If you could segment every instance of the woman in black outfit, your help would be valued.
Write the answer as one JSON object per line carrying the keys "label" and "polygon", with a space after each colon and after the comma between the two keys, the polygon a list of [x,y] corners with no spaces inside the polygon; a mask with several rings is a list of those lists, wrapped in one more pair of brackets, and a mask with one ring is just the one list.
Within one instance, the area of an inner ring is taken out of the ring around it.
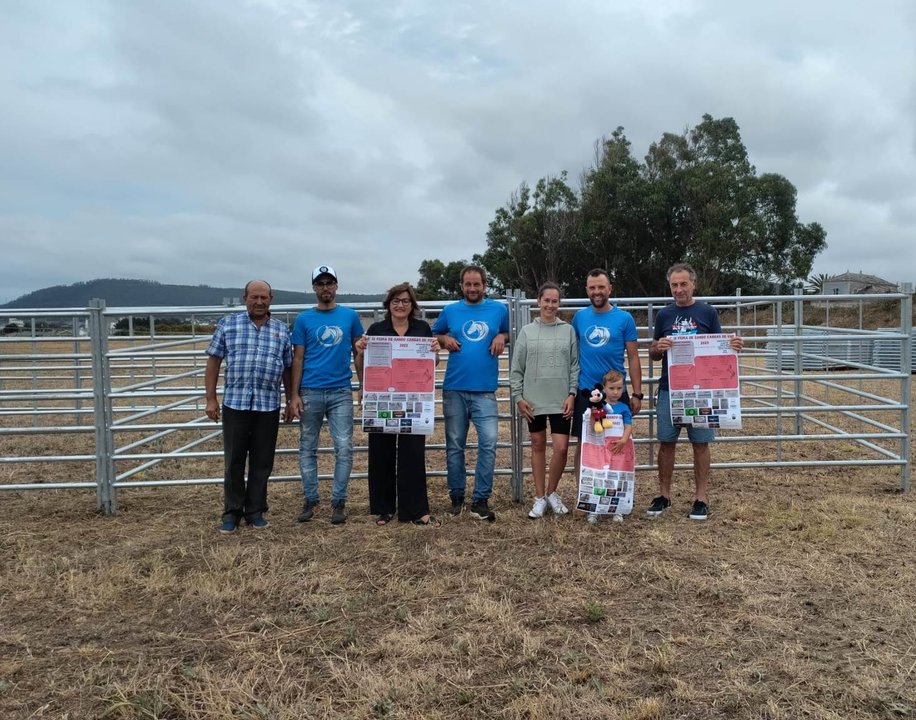
{"label": "woman in black outfit", "polygon": [[[391,521],[396,513],[399,521],[428,526],[440,526],[440,522],[430,514],[427,490],[425,459],[425,436],[420,434],[400,434],[370,433],[368,439],[368,481],[371,513],[377,516],[376,523],[381,526]],[[430,337],[432,350],[438,352],[438,341],[433,338],[429,324],[417,318],[419,308],[413,288],[406,282],[394,286],[388,291],[383,304],[386,311],[385,319],[372,324],[365,335],[377,335],[411,337]],[[368,341],[362,338],[357,349],[364,350]]]}

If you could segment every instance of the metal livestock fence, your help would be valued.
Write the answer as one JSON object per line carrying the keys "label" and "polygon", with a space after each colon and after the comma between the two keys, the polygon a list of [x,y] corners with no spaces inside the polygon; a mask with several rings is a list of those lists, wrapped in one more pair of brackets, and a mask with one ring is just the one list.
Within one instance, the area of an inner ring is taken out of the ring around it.
{"label": "metal livestock fence", "polygon": [[[204,416],[204,352],[217,319],[239,307],[108,307],[99,299],[86,308],[15,310],[15,331],[0,337],[0,434],[4,440],[0,464],[0,491],[95,490],[98,507],[107,513],[116,513],[119,493],[133,488],[222,483],[221,429]],[[743,426],[740,431],[723,431],[716,440],[713,469],[725,470],[868,466],[896,468],[901,489],[909,490],[911,474],[912,293],[905,287],[904,292],[878,295],[810,296],[801,294],[774,296],[723,296],[704,299],[719,308],[724,332],[737,332],[746,339],[740,363]],[[514,501],[523,498],[527,440],[526,424],[508,398],[509,356],[517,331],[537,314],[536,301],[511,291],[503,299],[510,311],[510,344],[500,363],[499,398],[501,432],[497,452],[497,478],[506,478]],[[654,317],[670,298],[618,298],[613,301],[637,319],[643,380],[648,400],[634,422],[638,474],[654,470],[656,453],[654,391],[661,365],[647,359]],[[272,482],[299,481],[297,427],[283,425],[278,443],[278,458]],[[437,431],[427,443],[429,477],[445,477],[445,449],[440,406],[445,362],[437,369]],[[380,303],[353,305],[366,324],[382,317]],[[273,314],[290,323],[307,305],[274,305]],[[322,480],[329,479],[332,448],[322,446]],[[430,320],[442,310],[443,302],[423,302],[421,311]],[[356,429],[353,448],[357,459],[366,452],[365,435]],[[561,310],[568,315],[589,302],[585,299],[564,300]],[[365,463],[356,463],[352,478],[365,478]]]}

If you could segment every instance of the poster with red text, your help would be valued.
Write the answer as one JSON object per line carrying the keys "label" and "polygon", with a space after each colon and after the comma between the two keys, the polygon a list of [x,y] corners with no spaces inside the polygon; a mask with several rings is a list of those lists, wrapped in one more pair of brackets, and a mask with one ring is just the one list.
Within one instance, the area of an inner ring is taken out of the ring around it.
{"label": "poster with red text", "polygon": [[672,335],[673,344],[667,353],[670,404],[672,421],[675,426],[717,429],[741,429],[741,410],[738,354],[730,345],[732,336],[727,334]]}
{"label": "poster with red text", "polygon": [[435,408],[435,353],[431,350],[432,338],[422,337],[375,336],[367,336],[367,346],[364,352],[362,426],[365,432],[416,434],[430,435],[433,431]]}
{"label": "poster with red text", "polygon": [[600,432],[595,432],[591,418],[591,410],[587,409],[583,415],[581,439],[581,462],[576,509],[591,513],[610,515],[627,515],[632,511],[635,481],[635,452],[632,436],[620,452],[614,452],[614,445],[623,435],[624,429],[623,418],[619,415],[608,415],[612,426]]}

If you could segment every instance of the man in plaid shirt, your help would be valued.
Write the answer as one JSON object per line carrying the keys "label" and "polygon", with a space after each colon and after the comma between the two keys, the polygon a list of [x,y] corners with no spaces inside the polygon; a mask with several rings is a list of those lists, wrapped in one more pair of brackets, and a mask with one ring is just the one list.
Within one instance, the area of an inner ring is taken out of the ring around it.
{"label": "man in plaid shirt", "polygon": [[[287,325],[271,316],[269,309],[273,296],[269,283],[255,279],[246,285],[244,292],[246,311],[221,318],[206,352],[208,356],[205,376],[206,414],[212,421],[219,421],[221,413],[216,391],[221,362],[227,359],[222,414],[224,453],[224,510],[220,532],[227,534],[235,532],[242,517],[254,528],[263,529],[270,525],[263,515],[267,510],[267,481],[272,471],[278,432],[280,401],[279,388],[281,379],[287,399],[291,397],[291,378],[292,350]],[[248,481],[246,486],[245,477],[246,457],[248,461]]]}

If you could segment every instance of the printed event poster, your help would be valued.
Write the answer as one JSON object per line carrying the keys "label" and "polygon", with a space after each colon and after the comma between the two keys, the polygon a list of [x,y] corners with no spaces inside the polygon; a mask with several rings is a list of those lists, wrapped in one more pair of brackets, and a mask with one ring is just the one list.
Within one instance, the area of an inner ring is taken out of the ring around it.
{"label": "printed event poster", "polygon": [[362,427],[365,432],[420,434],[428,435],[433,433],[435,400],[435,354],[431,349],[431,337],[367,336],[367,346],[364,353]]}
{"label": "printed event poster", "polygon": [[741,418],[738,363],[738,354],[730,346],[731,334],[699,334],[693,335],[672,336],[673,344],[667,353],[671,415],[674,426],[706,428],[741,429]]}
{"label": "printed event poster", "polygon": [[591,419],[591,409],[587,409],[583,415],[581,463],[577,509],[590,513],[628,515],[633,509],[635,474],[635,452],[632,437],[621,453],[611,453],[611,444],[623,435],[624,429],[622,415],[607,415],[613,425],[600,433],[595,433]]}

